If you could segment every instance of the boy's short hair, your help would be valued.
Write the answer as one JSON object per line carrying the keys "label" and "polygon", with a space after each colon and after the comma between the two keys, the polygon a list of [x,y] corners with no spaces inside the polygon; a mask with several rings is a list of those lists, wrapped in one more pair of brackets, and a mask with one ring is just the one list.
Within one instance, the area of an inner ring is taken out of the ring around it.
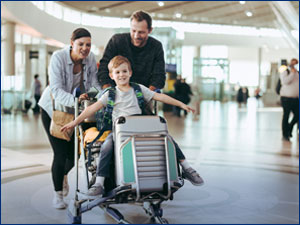
{"label": "boy's short hair", "polygon": [[110,61],[108,65],[109,73],[112,73],[112,70],[115,68],[119,67],[121,64],[126,63],[128,66],[129,71],[132,71],[131,67],[131,63],[130,62],[126,57],[120,55],[116,55],[118,56],[113,57]]}
{"label": "boy's short hair", "polygon": [[151,30],[152,28],[152,19],[150,15],[147,12],[140,10],[138,11],[133,12],[133,13],[130,18],[130,22],[131,21],[134,19],[139,22],[143,21],[144,19],[147,23],[148,30]]}

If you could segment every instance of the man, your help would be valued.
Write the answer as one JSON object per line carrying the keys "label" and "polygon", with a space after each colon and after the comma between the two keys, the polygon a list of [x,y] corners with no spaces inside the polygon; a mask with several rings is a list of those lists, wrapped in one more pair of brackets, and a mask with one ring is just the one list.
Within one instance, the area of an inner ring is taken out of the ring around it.
{"label": "man", "polygon": [[[299,64],[298,63],[298,59],[293,58],[290,63],[289,67],[288,67],[282,72],[280,74],[281,85],[282,85],[280,90],[281,102],[283,108],[282,131],[283,136],[283,140],[288,141],[291,136],[292,138],[292,134],[293,126],[298,122],[299,118],[299,72],[295,69],[295,65]],[[289,118],[290,112],[293,112],[294,116],[291,122],[289,124]]]}
{"label": "man", "polygon": [[130,81],[142,84],[152,90],[164,88],[166,78],[165,71],[164,53],[161,42],[148,35],[152,32],[152,19],[150,15],[143,11],[137,11],[132,14],[131,19],[130,28],[130,33],[115,34],[110,40],[107,45],[103,56],[100,62],[98,73],[98,78],[103,89],[114,84],[114,82],[110,79],[107,66],[110,60],[117,55],[121,55],[129,59],[132,67],[133,74]]}

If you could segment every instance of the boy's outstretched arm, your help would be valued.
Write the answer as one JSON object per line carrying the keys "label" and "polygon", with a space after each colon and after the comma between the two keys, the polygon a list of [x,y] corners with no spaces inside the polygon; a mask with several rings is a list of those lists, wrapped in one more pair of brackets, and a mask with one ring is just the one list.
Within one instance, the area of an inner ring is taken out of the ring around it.
{"label": "boy's outstretched arm", "polygon": [[194,114],[195,110],[195,109],[192,108],[182,102],[175,99],[167,95],[159,93],[155,93],[153,97],[154,100],[162,102],[168,104],[172,105],[177,106],[189,112],[192,111]]}
{"label": "boy's outstretched arm", "polygon": [[67,124],[63,127],[61,128],[61,132],[63,132],[69,129],[73,129],[74,127],[80,123],[85,119],[91,116],[96,113],[96,112],[102,108],[103,108],[103,104],[99,101],[98,101],[93,104],[87,107],[76,119],[71,122]]}

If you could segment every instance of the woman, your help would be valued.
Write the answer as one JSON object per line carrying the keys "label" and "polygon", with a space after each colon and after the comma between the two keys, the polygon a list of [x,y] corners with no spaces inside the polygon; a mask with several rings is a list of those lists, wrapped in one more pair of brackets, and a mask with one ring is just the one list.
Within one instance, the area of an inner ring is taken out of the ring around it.
{"label": "woman", "polygon": [[90,32],[83,28],[77,28],[72,34],[71,41],[71,45],[64,49],[56,51],[51,58],[49,69],[49,85],[42,94],[39,104],[42,109],[41,118],[42,116],[42,122],[54,153],[54,156],[52,164],[52,176],[55,192],[53,202],[53,207],[59,209],[66,208],[66,204],[63,199],[63,196],[67,196],[69,189],[67,175],[74,165],[74,138],[73,136],[69,142],[52,136],[49,131],[52,116],[53,106],[52,107],[51,93],[55,101],[55,109],[67,112],[72,112],[74,104],[74,93],[76,93],[80,90],[79,102],[80,101],[88,98],[87,92],[92,86],[100,90],[100,85],[97,79],[97,67],[94,55],[90,53],[91,45],[91,36]]}

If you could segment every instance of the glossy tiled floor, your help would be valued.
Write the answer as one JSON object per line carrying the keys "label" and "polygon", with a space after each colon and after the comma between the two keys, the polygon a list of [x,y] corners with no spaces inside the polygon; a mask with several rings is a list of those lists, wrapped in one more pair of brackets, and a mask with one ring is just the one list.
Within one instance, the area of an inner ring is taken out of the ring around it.
{"label": "glossy tiled floor", "polygon": [[[197,120],[190,115],[180,118],[174,116],[170,113],[163,114],[168,121],[169,133],[177,140],[191,165],[200,172],[205,181],[205,186],[196,187],[186,181],[184,187],[177,192],[173,201],[163,203],[164,217],[171,223],[221,224],[244,223],[291,223],[295,224],[299,223],[299,137],[295,127],[291,142],[285,142],[281,140],[281,121],[282,113],[281,108],[258,108],[254,99],[249,99],[248,107],[238,108],[236,103],[225,103],[206,101],[202,102],[200,115]],[[50,169],[52,153],[39,117],[30,113],[26,115],[1,115],[1,223],[67,223],[66,210],[54,210],[51,205],[53,195]],[[151,223],[141,207],[130,205],[116,205],[124,215],[126,219],[135,223]],[[83,223],[116,223],[106,215],[99,207],[83,214]],[[71,187],[73,183],[73,170],[69,176]],[[65,201],[71,200],[71,192]]]}

